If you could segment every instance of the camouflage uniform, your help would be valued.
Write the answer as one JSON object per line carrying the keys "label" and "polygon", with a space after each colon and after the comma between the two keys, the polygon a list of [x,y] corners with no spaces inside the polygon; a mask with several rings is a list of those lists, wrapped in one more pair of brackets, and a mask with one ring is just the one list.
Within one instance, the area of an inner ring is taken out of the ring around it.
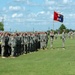
{"label": "camouflage uniform", "polygon": [[2,44],[1,45],[1,57],[4,57],[5,49],[4,50],[5,44],[5,33],[3,33],[1,39]]}
{"label": "camouflage uniform", "polygon": [[14,33],[12,34],[11,34],[9,42],[10,48],[11,46],[11,54],[12,58],[14,56],[16,56],[16,34]]}
{"label": "camouflage uniform", "polygon": [[27,54],[28,52],[28,36],[25,32],[24,37],[24,54]]}
{"label": "camouflage uniform", "polygon": [[65,30],[63,30],[62,35],[62,47],[65,47]]}
{"label": "camouflage uniform", "polygon": [[50,33],[50,45],[51,49],[53,46],[54,34],[54,32],[52,30]]}

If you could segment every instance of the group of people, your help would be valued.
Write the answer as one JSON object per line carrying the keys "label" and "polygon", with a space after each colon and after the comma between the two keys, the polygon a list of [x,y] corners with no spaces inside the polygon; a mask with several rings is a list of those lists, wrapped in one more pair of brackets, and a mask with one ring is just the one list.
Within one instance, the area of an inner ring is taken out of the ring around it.
{"label": "group of people", "polygon": [[[56,36],[54,33],[54,31],[50,31],[49,35],[48,32],[18,32],[12,33],[4,32],[0,32],[0,56],[3,58],[11,56],[12,58],[16,57],[20,55],[29,53],[40,50],[41,49],[46,49],[47,47],[49,37],[50,39],[50,48],[53,48],[53,44],[55,38],[56,40],[58,35]],[[62,48],[65,48],[65,40],[66,36],[65,29],[64,29],[61,35],[62,43]],[[67,34],[70,35],[74,33],[72,33]],[[73,34],[72,36],[74,37]]]}
{"label": "group of people", "polygon": [[54,40],[58,38],[59,37],[61,39],[62,43],[62,48],[65,49],[65,41],[67,38],[72,39],[74,39],[75,37],[75,32],[71,31],[68,32],[68,34],[64,28],[61,34],[57,33],[59,34],[56,33],[55,35],[53,30],[51,31],[50,32],[50,47],[53,48],[53,46]]}
{"label": "group of people", "polygon": [[20,55],[25,54],[32,52],[37,51],[40,49],[45,49],[47,46],[48,40],[48,36],[47,32],[34,32],[36,33],[30,32],[21,32],[11,33],[5,32],[1,32],[0,35],[0,56],[3,58],[9,57],[10,56],[14,58],[15,57]]}
{"label": "group of people", "polygon": [[[57,39],[57,36],[54,35],[54,33],[53,29],[50,33],[50,47],[53,48],[53,44],[54,38]],[[66,39],[65,29],[63,29],[63,31],[61,35],[62,43],[62,48],[65,48],[65,37]]]}

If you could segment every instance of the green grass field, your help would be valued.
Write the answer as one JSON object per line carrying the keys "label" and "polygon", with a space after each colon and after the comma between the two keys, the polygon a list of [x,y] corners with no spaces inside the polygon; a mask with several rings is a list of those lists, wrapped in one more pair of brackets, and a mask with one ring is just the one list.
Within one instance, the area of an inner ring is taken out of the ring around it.
{"label": "green grass field", "polygon": [[38,52],[34,52],[30,54],[30,53],[26,55],[22,55],[16,58],[12,58],[8,57],[10,58],[6,58],[4,59],[0,58],[0,75],[75,75],[75,39],[67,39],[65,44],[66,48],[65,50],[60,47],[62,47],[62,43],[61,39],[58,39],[54,41],[54,48],[56,49],[50,49],[50,44],[48,44],[48,49],[46,50],[39,50]]}

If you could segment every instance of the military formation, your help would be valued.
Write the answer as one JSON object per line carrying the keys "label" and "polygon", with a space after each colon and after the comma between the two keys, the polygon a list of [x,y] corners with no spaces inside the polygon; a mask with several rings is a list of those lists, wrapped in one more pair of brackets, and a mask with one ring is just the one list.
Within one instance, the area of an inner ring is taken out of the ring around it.
{"label": "military formation", "polygon": [[2,58],[9,57],[9,56],[14,58],[15,57],[19,56],[23,54],[32,53],[30,52],[38,51],[40,49],[45,49],[47,46],[48,40],[48,36],[47,32],[34,32],[36,33],[30,32],[24,32],[20,33],[22,32],[11,33],[5,32],[1,32],[0,35],[0,55]]}
{"label": "military formation", "polygon": [[9,57],[10,57],[14,58],[23,54],[27,54],[33,52],[43,49],[43,50],[47,49],[47,46],[49,38],[50,38],[50,42],[49,40],[50,44],[50,48],[52,48],[53,50],[54,46],[53,47],[54,40],[58,39],[59,36],[61,40],[62,38],[62,48],[65,48],[65,39],[67,38],[71,38],[72,40],[75,36],[75,32],[72,32],[72,31],[68,33],[65,32],[65,30],[63,30],[62,34],[54,34],[54,31],[50,31],[50,33],[46,32],[17,32],[13,33],[5,32],[0,32],[0,57],[4,58]]}

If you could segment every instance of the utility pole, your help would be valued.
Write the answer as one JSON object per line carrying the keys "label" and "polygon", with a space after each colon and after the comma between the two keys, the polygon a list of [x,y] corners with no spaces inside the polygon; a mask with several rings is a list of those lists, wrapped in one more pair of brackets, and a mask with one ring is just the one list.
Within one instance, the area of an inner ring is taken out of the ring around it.
{"label": "utility pole", "polygon": [[33,27],[33,31],[34,33],[34,29]]}
{"label": "utility pole", "polygon": [[4,15],[2,18],[2,22],[4,25]]}
{"label": "utility pole", "polygon": [[3,29],[4,31],[4,15],[2,18]]}

